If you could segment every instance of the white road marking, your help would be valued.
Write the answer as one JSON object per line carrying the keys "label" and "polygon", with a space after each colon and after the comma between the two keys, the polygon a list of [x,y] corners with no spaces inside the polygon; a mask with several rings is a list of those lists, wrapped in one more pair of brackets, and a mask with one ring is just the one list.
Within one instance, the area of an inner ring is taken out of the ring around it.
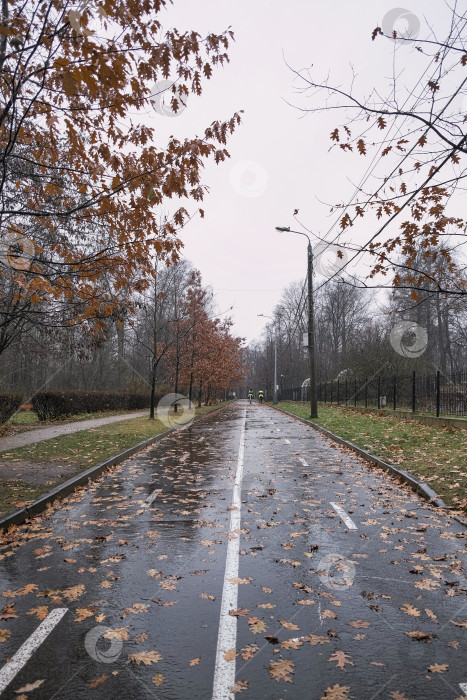
{"label": "white road marking", "polygon": [[304,458],[300,457],[299,456],[299,461],[301,462],[303,466],[308,467],[309,467],[309,465]]}
{"label": "white road marking", "polygon": [[237,627],[237,618],[229,615],[229,610],[238,608],[238,584],[232,583],[230,579],[237,579],[239,570],[239,554],[240,538],[237,532],[241,527],[241,488],[242,484],[245,442],[245,432],[246,410],[243,415],[243,421],[241,430],[236,475],[232,498],[232,508],[230,518],[230,531],[235,537],[227,541],[227,552],[220,615],[214,676],[212,700],[232,700],[234,696],[230,689],[235,683],[236,664],[235,659],[227,662],[224,657],[225,652],[236,647]]}
{"label": "white road marking", "polygon": [[162,491],[162,489],[155,489],[146,499],[144,507],[149,507],[156,498]]}
{"label": "white road marking", "polygon": [[9,662],[4,665],[0,672],[0,694],[2,693],[19,672],[26,664],[34,653],[45,640],[50,633],[61,620],[68,610],[67,608],[56,608],[49,613],[39,626],[23,644],[13,656]]}
{"label": "white road marking", "polygon": [[354,530],[358,529],[354,522],[352,520],[342,508],[337,504],[331,501],[331,505],[346,525],[349,529],[354,529]]}
{"label": "white road marking", "polygon": [[286,438],[284,438],[284,442],[287,444],[291,444],[290,440]]}
{"label": "white road marking", "polygon": [[276,431],[279,432],[282,430],[280,428],[276,428]]}
{"label": "white road marking", "polygon": [[460,683],[459,685],[462,691],[466,696],[467,694],[467,683]]}

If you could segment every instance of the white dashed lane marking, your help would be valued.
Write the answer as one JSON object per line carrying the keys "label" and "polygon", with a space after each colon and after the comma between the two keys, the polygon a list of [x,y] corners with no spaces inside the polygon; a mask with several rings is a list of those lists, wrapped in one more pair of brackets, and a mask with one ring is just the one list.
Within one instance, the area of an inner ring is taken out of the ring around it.
{"label": "white dashed lane marking", "polygon": [[349,529],[353,529],[354,530],[358,529],[354,522],[352,520],[342,508],[337,504],[331,501],[331,505]]}
{"label": "white dashed lane marking", "polygon": [[68,610],[67,608],[56,608],[50,612],[37,628],[23,644],[13,656],[8,663],[6,663],[0,671],[0,695],[25,665],[55,627],[61,620]]}
{"label": "white dashed lane marking", "polygon": [[241,430],[236,474],[233,491],[230,521],[230,533],[232,538],[227,540],[227,552],[220,615],[215,665],[212,700],[229,700],[234,697],[231,689],[235,682],[236,665],[235,660],[227,661],[225,657],[226,652],[236,647],[237,633],[237,617],[229,615],[229,610],[238,608],[238,585],[237,581],[239,570],[239,551],[240,537],[238,532],[241,527],[241,493],[243,473],[245,442],[245,430],[246,412],[244,412]]}
{"label": "white dashed lane marking", "polygon": [[300,457],[299,456],[299,460],[303,466],[308,467],[309,467],[309,465],[304,458]]}
{"label": "white dashed lane marking", "polygon": [[145,502],[145,506],[143,507],[149,507],[156,498],[162,491],[161,489],[156,489],[148,496]]}
{"label": "white dashed lane marking", "polygon": [[291,444],[290,440],[286,438],[284,438],[284,442],[287,444]]}

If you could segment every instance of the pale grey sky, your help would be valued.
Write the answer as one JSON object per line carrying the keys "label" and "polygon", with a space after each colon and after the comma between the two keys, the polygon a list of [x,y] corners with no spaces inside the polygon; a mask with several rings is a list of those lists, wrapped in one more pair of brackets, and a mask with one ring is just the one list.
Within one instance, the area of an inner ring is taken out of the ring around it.
{"label": "pale grey sky", "polygon": [[[392,69],[392,48],[387,40],[371,41],[371,32],[397,7],[392,0],[372,0],[321,2],[310,0],[238,0],[234,3],[226,0],[174,0],[174,5],[161,14],[164,28],[194,29],[204,36],[208,31],[221,32],[230,26],[236,35],[230,51],[230,65],[215,70],[212,80],[204,82],[202,97],[189,96],[186,110],[173,118],[154,113],[150,117],[163,143],[170,133],[180,137],[201,133],[212,120],[228,119],[235,111],[244,110],[243,121],[227,144],[232,159],[222,165],[206,167],[205,181],[211,190],[204,203],[205,219],[196,218],[181,232],[185,255],[201,271],[205,283],[212,285],[220,311],[233,306],[234,331],[249,340],[259,336],[265,323],[257,314],[271,314],[284,286],[306,274],[306,241],[303,237],[275,232],[276,225],[296,227],[292,215],[295,208],[300,209],[300,218],[310,230],[325,236],[336,220],[336,214],[330,215],[330,204],[347,201],[369,164],[369,160],[330,149],[330,131],[344,119],[336,113],[304,115],[286,102],[306,106],[308,97],[297,93],[297,82],[285,62],[297,69],[310,67],[314,77],[325,78],[329,72],[334,84],[349,87],[353,68],[358,76],[357,87],[363,95],[384,78],[390,78]],[[407,20],[400,19],[396,29],[403,32],[414,15],[424,29],[424,17],[443,33],[443,24],[449,20],[449,12],[440,1],[433,9],[420,0],[403,1]],[[416,75],[419,68],[414,52],[405,45],[400,48]],[[352,229],[353,241],[364,241],[370,229],[365,223]],[[329,234],[330,240],[339,231],[336,226]]]}

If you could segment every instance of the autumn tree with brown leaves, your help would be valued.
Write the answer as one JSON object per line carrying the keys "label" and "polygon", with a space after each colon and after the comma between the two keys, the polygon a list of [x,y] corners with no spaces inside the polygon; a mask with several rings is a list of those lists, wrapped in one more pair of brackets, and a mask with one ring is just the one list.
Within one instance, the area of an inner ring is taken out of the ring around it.
{"label": "autumn tree with brown leaves", "polygon": [[[389,286],[388,278],[394,286],[407,288],[416,304],[421,289],[454,297],[464,297],[467,293],[466,262],[455,258],[450,251],[466,243],[466,223],[462,206],[467,148],[467,13],[458,13],[456,4],[452,12],[449,35],[443,40],[437,39],[432,31],[427,39],[415,39],[393,33],[385,34],[380,26],[371,34],[374,41],[386,41],[393,56],[394,74],[385,86],[386,76],[366,95],[358,94],[356,75],[349,90],[335,86],[329,80],[317,81],[309,71],[296,73],[301,82],[301,89],[315,101],[315,106],[303,108],[303,112],[338,111],[345,119],[332,128],[330,137],[332,145],[354,157],[365,158],[373,177],[365,177],[352,201],[338,206],[340,233],[333,239],[341,245],[340,257],[346,247],[347,264],[364,252],[371,253],[373,263],[370,275],[360,286]],[[375,227],[365,245],[355,243],[353,232],[364,220]],[[414,80],[415,85],[406,85],[407,65],[421,76]]]}
{"label": "autumn tree with brown leaves", "polygon": [[[198,207],[207,191],[201,180],[202,164],[209,158],[220,164],[227,156],[226,139],[240,121],[238,114],[206,126],[204,133],[180,141],[172,135],[164,145],[155,145],[157,131],[145,122],[155,91],[169,90],[172,111],[177,113],[190,93],[201,96],[203,81],[209,79],[214,69],[226,62],[231,32],[201,36],[195,31],[180,33],[176,28],[164,33],[159,16],[167,0],[103,0],[101,4],[85,3],[78,7],[69,1],[31,0],[27,3],[3,0],[0,18],[0,277],[0,297],[9,304],[0,321],[15,333],[14,319],[22,319],[21,311],[47,323],[88,324],[99,331],[109,316],[122,313],[122,305],[131,310],[131,291],[141,292],[151,284],[154,256],[176,261],[181,245],[177,233],[191,215],[183,204],[194,201]],[[157,214],[162,202],[175,198],[182,200],[172,217],[160,221]],[[50,308],[57,312],[52,318],[45,313]]]}

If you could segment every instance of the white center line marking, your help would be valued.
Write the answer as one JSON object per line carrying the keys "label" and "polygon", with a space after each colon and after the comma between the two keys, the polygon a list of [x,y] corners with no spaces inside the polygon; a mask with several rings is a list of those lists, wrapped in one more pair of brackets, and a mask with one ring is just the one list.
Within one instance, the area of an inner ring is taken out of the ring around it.
{"label": "white center line marking", "polygon": [[287,444],[291,444],[290,440],[286,438],[284,438],[284,442]]}
{"label": "white center line marking", "polygon": [[466,696],[467,694],[467,683],[460,683],[459,685],[462,691]]}
{"label": "white center line marking", "polygon": [[56,608],[50,612],[48,616],[43,620],[39,626],[23,644],[13,656],[10,661],[4,665],[0,672],[0,694],[4,691],[17,674],[26,664],[34,653],[45,640],[50,633],[61,620],[68,610],[67,608]]}
{"label": "white center line marking", "polygon": [[308,467],[309,467],[309,465],[304,458],[300,457],[299,456],[299,461],[301,462],[303,466]]}
{"label": "white center line marking", "polygon": [[354,530],[358,529],[354,522],[352,520],[341,507],[337,504],[331,501],[331,505],[346,525],[349,529],[354,529]]}
{"label": "white center line marking", "polygon": [[230,533],[235,535],[235,539],[229,539],[227,543],[227,552],[220,615],[213,687],[212,700],[231,700],[234,696],[229,689],[235,684],[236,660],[226,661],[224,657],[225,652],[236,647],[237,625],[237,618],[229,615],[229,610],[238,608],[238,584],[232,583],[231,579],[237,579],[239,570],[239,553],[240,537],[235,531],[241,529],[241,488],[242,484],[245,442],[245,433],[246,411],[244,411],[241,430],[236,475],[232,498],[232,508],[230,518]]}
{"label": "white center line marking", "polygon": [[162,489],[155,489],[146,499],[144,507],[149,507],[159,494],[162,493]]}

